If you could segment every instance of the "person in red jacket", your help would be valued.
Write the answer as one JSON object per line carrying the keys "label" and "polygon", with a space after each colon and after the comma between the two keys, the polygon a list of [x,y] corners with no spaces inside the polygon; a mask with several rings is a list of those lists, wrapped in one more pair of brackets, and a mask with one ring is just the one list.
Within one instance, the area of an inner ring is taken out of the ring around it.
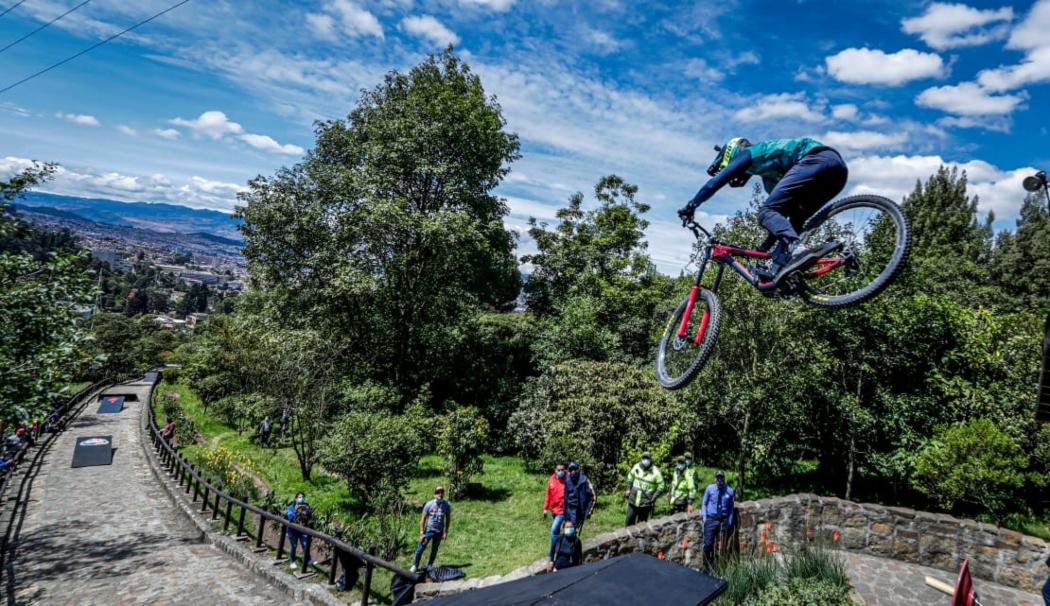
{"label": "person in red jacket", "polygon": [[553,522],[551,528],[551,544],[554,545],[561,533],[562,525],[565,519],[564,495],[566,470],[564,463],[558,463],[548,480],[543,508],[544,519],[549,514],[553,515]]}

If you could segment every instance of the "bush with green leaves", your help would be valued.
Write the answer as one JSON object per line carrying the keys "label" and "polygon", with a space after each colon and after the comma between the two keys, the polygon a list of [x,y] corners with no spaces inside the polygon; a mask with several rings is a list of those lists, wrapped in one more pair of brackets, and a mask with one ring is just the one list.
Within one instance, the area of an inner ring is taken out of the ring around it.
{"label": "bush with green leaves", "polygon": [[213,405],[214,413],[226,424],[236,429],[240,433],[253,430],[265,416],[269,415],[274,421],[280,416],[280,405],[274,398],[268,395],[259,393],[227,396],[216,401]]}
{"label": "bush with green leaves", "polygon": [[727,553],[715,561],[714,574],[726,580],[728,584],[727,590],[719,598],[716,604],[730,606],[847,606],[851,604],[851,588],[844,560],[840,554],[817,543],[801,545],[781,555],[759,551],[748,554]]}
{"label": "bush with green leaves", "polygon": [[175,435],[175,442],[177,446],[183,446],[196,443],[198,438],[198,430],[193,419],[184,413],[179,405],[178,395],[175,391],[165,395],[162,404],[163,418],[158,418],[157,423],[162,427],[166,424],[169,419],[174,420],[176,424]]}
{"label": "bush with green leaves", "polygon": [[850,589],[821,579],[816,580],[795,578],[789,580],[785,583],[773,585],[766,588],[755,598],[746,602],[747,606],[850,606],[854,603],[850,596]]}
{"label": "bush with green leaves", "polygon": [[912,484],[915,488],[930,497],[940,506],[950,510],[963,505],[975,506],[986,512],[999,513],[1015,498],[1016,491],[1024,485],[1028,458],[1010,436],[1001,430],[989,419],[982,418],[955,424],[937,431],[936,435],[918,452]]}
{"label": "bush with green leaves", "polygon": [[398,499],[406,480],[415,468],[422,451],[422,445],[415,416],[397,415],[384,411],[350,412],[337,421],[321,445],[320,462],[325,468],[343,478],[347,483],[350,494],[359,497],[367,510],[374,510],[382,503]]}
{"label": "bush with green leaves", "polygon": [[651,451],[657,460],[665,459],[678,439],[684,407],[674,396],[660,387],[650,371],[628,363],[574,360],[559,364],[528,384],[519,409],[511,419],[510,429],[526,462],[533,468],[549,468],[559,461],[575,460],[580,462],[593,482],[600,487],[610,487],[619,484],[642,451]]}
{"label": "bush with green leaves", "polygon": [[445,469],[447,480],[447,489],[451,498],[456,499],[462,497],[472,476],[481,472],[483,468],[482,454],[486,452],[489,435],[489,423],[472,407],[462,407],[450,402],[449,411],[438,420],[436,441],[438,452],[445,460]]}

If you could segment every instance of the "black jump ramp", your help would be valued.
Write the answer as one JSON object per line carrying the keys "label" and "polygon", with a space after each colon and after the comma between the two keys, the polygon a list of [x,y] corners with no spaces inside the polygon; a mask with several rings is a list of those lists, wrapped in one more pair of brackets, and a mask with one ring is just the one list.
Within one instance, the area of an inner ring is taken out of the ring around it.
{"label": "black jump ramp", "polygon": [[107,395],[100,397],[100,405],[96,413],[103,414],[117,413],[121,412],[124,406],[125,396],[121,395]]}
{"label": "black jump ramp", "polygon": [[158,383],[162,377],[162,371],[152,371],[145,373],[143,381],[147,383],[154,384]]}
{"label": "black jump ramp", "polygon": [[726,581],[698,571],[644,554],[631,554],[493,586],[427,601],[427,606],[522,606],[531,605],[558,606],[638,606],[706,606],[727,589]]}
{"label": "black jump ramp", "polygon": [[100,436],[78,437],[74,451],[72,464],[73,468],[90,466],[111,465],[113,456],[112,435]]}

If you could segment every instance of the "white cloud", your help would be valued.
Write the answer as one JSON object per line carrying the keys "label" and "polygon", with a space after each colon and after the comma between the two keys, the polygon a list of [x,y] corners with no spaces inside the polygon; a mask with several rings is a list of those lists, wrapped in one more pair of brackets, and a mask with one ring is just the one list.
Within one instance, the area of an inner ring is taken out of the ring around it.
{"label": "white cloud", "polygon": [[[167,202],[195,207],[231,211],[236,203],[236,194],[247,189],[241,185],[217,181],[195,176],[182,183],[175,183],[164,174],[132,175],[111,171],[100,171],[90,168],[59,166],[50,181],[42,189],[59,194],[88,197],[101,197],[123,201]],[[17,157],[0,158],[0,175],[8,176],[30,165],[30,160]]]}
{"label": "white cloud", "polygon": [[301,155],[306,152],[302,147],[291,144],[280,144],[275,140],[269,136],[256,134],[242,134],[238,138],[253,147],[265,151],[289,155]]}
{"label": "white cloud", "polygon": [[936,2],[929,5],[923,15],[902,20],[902,32],[919,35],[921,39],[934,49],[943,50],[962,47],[982,45],[992,41],[1006,38],[1009,31],[1008,23],[1013,19],[1013,9],[1009,7],[981,10],[962,4],[953,4]]}
{"label": "white cloud", "polygon": [[169,120],[171,124],[188,128],[196,135],[203,135],[215,140],[221,139],[228,134],[238,134],[244,131],[242,126],[236,122],[230,121],[224,112],[214,110],[204,112],[196,118],[191,120],[176,118]]}
{"label": "white cloud", "polygon": [[138,131],[127,125],[121,124],[116,126],[116,129],[120,132],[125,135],[134,137],[138,135]]}
{"label": "white cloud", "polygon": [[81,126],[100,127],[100,122],[95,116],[83,114],[75,114],[58,112],[55,116],[61,119]]}
{"label": "white cloud", "polygon": [[1026,51],[1026,56],[1020,63],[981,71],[978,75],[978,82],[987,89],[999,92],[1011,90],[1025,85],[1050,81],[1050,38],[1047,34],[1050,29],[1050,0],[1040,0],[1033,7],[1027,16],[1012,32],[1007,47]]}
{"label": "white cloud", "polygon": [[791,118],[809,122],[814,122],[822,120],[824,116],[822,107],[815,108],[811,107],[803,93],[783,93],[768,95],[760,98],[751,104],[738,110],[734,115],[739,121],[750,122]]}
{"label": "white cloud", "polygon": [[890,134],[863,130],[850,132],[836,131],[828,131],[823,135],[816,138],[825,143],[842,151],[852,150],[857,151],[898,148],[908,140],[908,135],[904,133],[896,133]]}
{"label": "white cloud", "polygon": [[459,0],[459,5],[470,7],[479,7],[501,12],[509,9],[515,4],[516,0]]}
{"label": "white cloud", "polygon": [[403,30],[413,35],[427,40],[438,46],[457,45],[461,39],[433,16],[427,15],[407,16],[400,23]]}
{"label": "white cloud", "polygon": [[152,133],[157,136],[165,139],[172,140],[177,139],[180,135],[179,131],[172,128],[166,129],[152,129]]}
{"label": "white cloud", "polygon": [[305,17],[307,25],[318,37],[329,40],[334,40],[337,38],[335,28],[335,20],[331,15],[320,13],[308,13]]}
{"label": "white cloud", "polygon": [[325,5],[327,15],[307,14],[308,24],[317,32],[324,36],[334,36],[334,16],[342,26],[344,33],[353,38],[365,36],[370,36],[380,39],[384,39],[384,32],[381,24],[376,16],[355,2],[348,0],[333,0]]}
{"label": "white cloud", "polygon": [[584,33],[584,37],[595,46],[599,53],[607,54],[615,51],[621,48],[625,44],[606,31],[594,29],[587,29]]}
{"label": "white cloud", "polygon": [[832,116],[837,119],[850,121],[857,119],[859,112],[857,105],[853,104],[841,104],[832,106]]}
{"label": "white cloud", "polygon": [[897,86],[913,80],[940,77],[945,74],[945,67],[940,55],[917,51],[913,49],[904,49],[891,54],[878,49],[860,48],[849,48],[826,58],[825,62],[829,74],[840,81],[857,84],[875,84]]}
{"label": "white cloud", "polygon": [[693,58],[686,62],[683,68],[683,72],[686,76],[708,83],[721,81],[725,78],[725,74],[720,70],[711,66],[704,58]]}
{"label": "white cloud", "polygon": [[847,187],[849,194],[879,194],[898,201],[913,191],[917,181],[926,181],[940,166],[945,165],[966,171],[968,178],[968,194],[979,196],[979,208],[982,213],[993,211],[1000,220],[1016,216],[1025,197],[1021,184],[1024,176],[1032,174],[1036,169],[1026,167],[1010,170],[1004,170],[984,161],[950,162],[938,155],[920,156],[868,156],[851,159],[849,163],[850,177]]}
{"label": "white cloud", "polygon": [[921,106],[937,109],[950,113],[962,116],[976,116],[1009,114],[1023,104],[1026,98],[1025,94],[1011,95],[993,95],[974,82],[965,82],[955,85],[929,88],[922,92],[916,99],[916,103]]}

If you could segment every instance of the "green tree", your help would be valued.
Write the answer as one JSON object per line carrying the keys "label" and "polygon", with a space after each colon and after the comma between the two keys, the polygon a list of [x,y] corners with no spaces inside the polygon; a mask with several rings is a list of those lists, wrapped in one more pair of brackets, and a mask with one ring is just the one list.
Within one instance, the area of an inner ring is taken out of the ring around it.
{"label": "green tree", "polygon": [[572,358],[631,361],[639,362],[646,359],[651,350],[651,329],[655,307],[668,293],[669,280],[657,273],[647,254],[644,232],[649,223],[641,218],[650,206],[636,200],[637,188],[614,174],[601,178],[594,188],[599,206],[592,210],[583,210],[584,197],[580,192],[571,196],[567,207],[557,210],[559,223],[553,230],[531,218],[529,236],[536,241],[537,253],[523,257],[522,261],[535,266],[525,286],[529,310],[541,318],[541,330],[535,345],[537,355],[547,366]]}
{"label": "green tree", "polygon": [[1004,305],[1012,309],[1030,309],[1044,312],[1050,310],[1050,215],[1047,210],[1045,198],[1040,194],[1032,194],[1025,199],[1014,233],[1004,232],[998,236],[993,266],[996,283],[1003,289],[1005,296]]}
{"label": "green tree", "polygon": [[1028,459],[1011,437],[997,428],[991,420],[981,418],[956,424],[941,430],[920,451],[917,459],[914,485],[916,489],[929,496],[946,509],[957,508],[960,503],[980,507],[982,511],[998,514],[1014,499],[1015,493],[1025,482],[1024,472],[1028,465]]}
{"label": "green tree", "polygon": [[48,251],[48,238],[36,235],[36,229],[14,218],[10,206],[25,190],[46,180],[56,168],[53,164],[36,163],[10,179],[0,183],[0,239],[5,244],[0,250],[0,385],[0,422],[17,422],[39,413],[54,400],[61,384],[71,380],[80,360],[81,346],[87,338],[79,310],[91,301],[93,286],[88,268],[89,258],[86,252],[75,248],[67,241]]}
{"label": "green tree", "polygon": [[499,106],[485,94],[480,81],[449,49],[404,73],[390,72],[380,86],[365,92],[347,120],[324,121],[316,126],[316,144],[300,164],[251,181],[238,210],[246,243],[243,251],[254,279],[270,293],[269,303],[283,323],[296,327],[309,326],[355,346],[344,350],[347,368],[366,369],[375,379],[397,385],[409,400],[428,382],[437,389],[448,382],[450,362],[464,337],[463,325],[479,307],[501,307],[516,296],[519,284],[512,248],[514,239],[501,223],[509,208],[491,193],[508,172],[506,164],[518,157],[518,137],[507,132]]}
{"label": "green tree", "polygon": [[627,363],[574,360],[553,367],[527,385],[520,408],[511,419],[510,429],[526,462],[535,468],[549,468],[559,461],[575,460],[584,465],[588,475],[599,486],[609,487],[621,482],[642,451],[650,450],[658,461],[666,458],[679,437],[684,406],[670,394],[659,387],[651,373]]}
{"label": "green tree", "polygon": [[321,461],[325,468],[337,474],[347,482],[350,494],[358,496],[367,510],[373,510],[390,501],[397,501],[408,478],[415,468],[422,453],[422,445],[416,420],[411,415],[396,415],[386,411],[351,411],[335,423],[329,436],[324,440],[321,450]]}
{"label": "green tree", "polygon": [[489,435],[489,423],[475,409],[468,407],[461,407],[453,402],[448,402],[449,411],[438,420],[436,438],[438,454],[445,459],[447,487],[452,498],[457,499],[463,496],[471,478],[483,470],[482,454],[487,451]]}

